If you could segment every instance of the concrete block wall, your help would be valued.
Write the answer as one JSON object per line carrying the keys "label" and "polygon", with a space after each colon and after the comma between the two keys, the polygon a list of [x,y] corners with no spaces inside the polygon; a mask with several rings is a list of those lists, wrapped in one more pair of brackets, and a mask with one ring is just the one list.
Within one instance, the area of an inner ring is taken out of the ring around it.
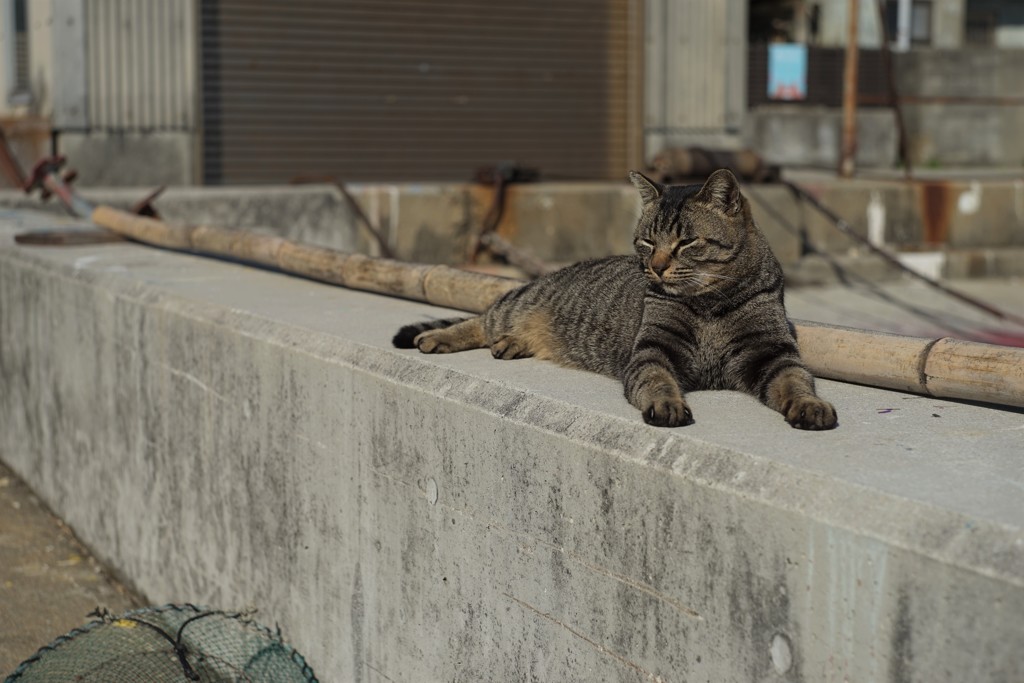
{"label": "concrete block wall", "polygon": [[1024,162],[1024,106],[1019,99],[1021,72],[1024,67],[1024,51],[1011,49],[970,49],[914,51],[897,55],[897,78],[900,95],[907,97],[940,98],[937,102],[908,104],[904,109],[906,124],[910,133],[912,157],[918,165],[962,165],[1020,167]]}
{"label": "concrete block wall", "polygon": [[841,428],[829,433],[799,433],[752,399],[724,391],[691,394],[697,425],[671,431],[645,426],[613,380],[532,360],[497,362],[485,350],[435,358],[389,348],[390,334],[405,322],[451,313],[426,306],[329,287],[243,266],[126,244],[49,249],[14,246],[14,232],[60,224],[54,217],[7,213],[0,226],[0,454],[93,549],[155,602],[188,600],[228,607],[256,604],[312,662],[322,680],[863,681],[1011,681],[1024,675],[1024,516],[1019,505],[1021,414],[852,386],[822,381],[821,392],[839,407]]}
{"label": "concrete block wall", "polygon": [[[756,151],[769,163],[784,166],[807,167],[834,169],[838,167],[842,136],[842,111],[834,108],[782,104],[757,107],[748,112],[744,127],[744,145]],[[858,141],[855,160],[858,168],[892,168],[898,162],[898,137],[892,111],[876,109],[861,109],[857,114]]]}
{"label": "concrete block wall", "polygon": [[83,184],[102,187],[136,187],[148,185],[190,185],[201,181],[198,173],[196,156],[197,138],[195,132],[179,130],[158,130],[141,132],[133,130],[111,132],[104,130],[82,132],[72,131],[59,131],[56,137],[56,152],[72,160]]}

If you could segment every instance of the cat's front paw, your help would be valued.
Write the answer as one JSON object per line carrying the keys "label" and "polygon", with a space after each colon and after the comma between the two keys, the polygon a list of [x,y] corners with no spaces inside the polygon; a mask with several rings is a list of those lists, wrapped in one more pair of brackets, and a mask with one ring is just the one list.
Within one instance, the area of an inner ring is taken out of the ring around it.
{"label": "cat's front paw", "polygon": [[642,409],[643,420],[648,424],[661,427],[673,427],[686,426],[694,423],[691,411],[685,401],[679,398],[672,397],[654,399],[651,403]]}
{"label": "cat's front paw", "polygon": [[529,350],[526,345],[516,338],[510,335],[505,335],[500,338],[493,344],[490,347],[493,357],[497,359],[510,360],[530,357],[533,355]]}
{"label": "cat's front paw", "polygon": [[790,402],[783,412],[786,421],[794,428],[809,430],[826,430],[835,428],[837,424],[837,415],[833,405],[815,396],[803,396]]}
{"label": "cat's front paw", "polygon": [[447,343],[444,328],[437,330],[431,330],[421,333],[414,338],[413,343],[421,353],[429,354],[434,353],[440,354],[453,352],[451,345]]}

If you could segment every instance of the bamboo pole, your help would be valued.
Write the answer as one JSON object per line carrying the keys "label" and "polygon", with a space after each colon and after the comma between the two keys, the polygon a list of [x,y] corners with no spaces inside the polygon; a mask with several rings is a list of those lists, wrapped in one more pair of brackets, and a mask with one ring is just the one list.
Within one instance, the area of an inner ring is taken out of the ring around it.
{"label": "bamboo pole", "polygon": [[[129,239],[161,247],[239,259],[327,283],[478,313],[483,311],[500,296],[524,283],[518,280],[468,272],[441,265],[413,264],[298,243],[271,235],[205,226],[173,226],[156,219],[134,215],[101,205],[92,211],[91,221]],[[973,400],[1024,407],[1024,349],[942,338],[934,339],[907,337],[800,321],[794,321],[802,356],[815,376],[939,397]]]}
{"label": "bamboo pole", "polygon": [[948,337],[930,339],[895,335],[794,320],[802,357],[815,376],[939,397],[963,399],[1024,407],[1024,349],[959,340]]}
{"label": "bamboo pole", "polygon": [[134,215],[106,206],[98,206],[91,212],[91,220],[96,224],[132,240],[166,248],[234,258],[323,282],[349,288],[395,296],[471,312],[481,312],[503,294],[523,284],[520,280],[468,272],[442,265],[412,264],[384,258],[378,258],[295,242],[271,235],[205,226],[173,226],[156,219]]}

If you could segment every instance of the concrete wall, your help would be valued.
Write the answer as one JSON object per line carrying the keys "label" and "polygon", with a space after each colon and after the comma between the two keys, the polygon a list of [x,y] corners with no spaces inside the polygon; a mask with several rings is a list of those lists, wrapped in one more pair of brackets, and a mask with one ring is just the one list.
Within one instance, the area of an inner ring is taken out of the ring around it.
{"label": "concrete wall", "polygon": [[912,156],[917,164],[936,165],[983,165],[1020,168],[1024,161],[1024,108],[1019,99],[1021,75],[1024,70],[1024,50],[974,49],[970,50],[935,50],[900,54],[897,59],[897,83],[901,97],[942,98],[947,101],[908,105],[903,108],[910,137]]}
{"label": "concrete wall", "polygon": [[840,408],[841,427],[830,433],[799,433],[752,399],[721,391],[691,394],[697,425],[674,431],[646,427],[612,380],[535,361],[496,362],[484,351],[434,358],[388,348],[396,325],[445,312],[426,306],[335,289],[255,269],[126,244],[56,249],[14,247],[13,231],[54,225],[54,219],[6,215],[0,228],[0,455],[101,556],[156,602],[187,600],[229,607],[257,604],[263,622],[277,622],[325,680],[864,681],[1011,681],[1024,677],[1024,517],[1019,502],[1019,413],[945,402],[939,421],[932,401],[823,381],[821,391]]}
{"label": "concrete wall", "polygon": [[964,43],[966,20],[966,6],[969,0],[942,0],[938,2],[932,2],[932,38],[931,47],[942,49],[957,48],[962,47]]}
{"label": "concrete wall", "polygon": [[[769,163],[790,166],[834,169],[838,167],[842,135],[842,112],[838,109],[792,105],[771,105],[757,107],[749,112],[745,127],[745,144],[756,151]],[[898,157],[898,140],[891,110],[861,109],[857,117],[858,132],[856,161],[859,168],[891,168],[896,164]]]}
{"label": "concrete wall", "polygon": [[71,164],[79,173],[80,182],[84,185],[108,187],[130,187],[192,184],[196,176],[197,139],[194,133],[186,131],[110,132],[96,130],[89,132],[61,131],[56,136],[56,152],[67,156]]}

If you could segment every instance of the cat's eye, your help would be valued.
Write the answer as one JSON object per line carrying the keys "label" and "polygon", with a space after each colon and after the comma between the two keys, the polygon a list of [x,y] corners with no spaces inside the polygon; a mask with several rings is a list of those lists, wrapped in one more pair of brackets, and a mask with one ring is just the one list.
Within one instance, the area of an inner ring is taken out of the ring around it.
{"label": "cat's eye", "polygon": [[696,241],[696,237],[694,237],[681,239],[676,245],[674,251],[677,254],[685,248],[692,244]]}
{"label": "cat's eye", "polygon": [[640,239],[635,242],[635,247],[638,251],[641,250],[646,251],[648,250],[653,251],[655,246],[652,242],[644,239]]}

